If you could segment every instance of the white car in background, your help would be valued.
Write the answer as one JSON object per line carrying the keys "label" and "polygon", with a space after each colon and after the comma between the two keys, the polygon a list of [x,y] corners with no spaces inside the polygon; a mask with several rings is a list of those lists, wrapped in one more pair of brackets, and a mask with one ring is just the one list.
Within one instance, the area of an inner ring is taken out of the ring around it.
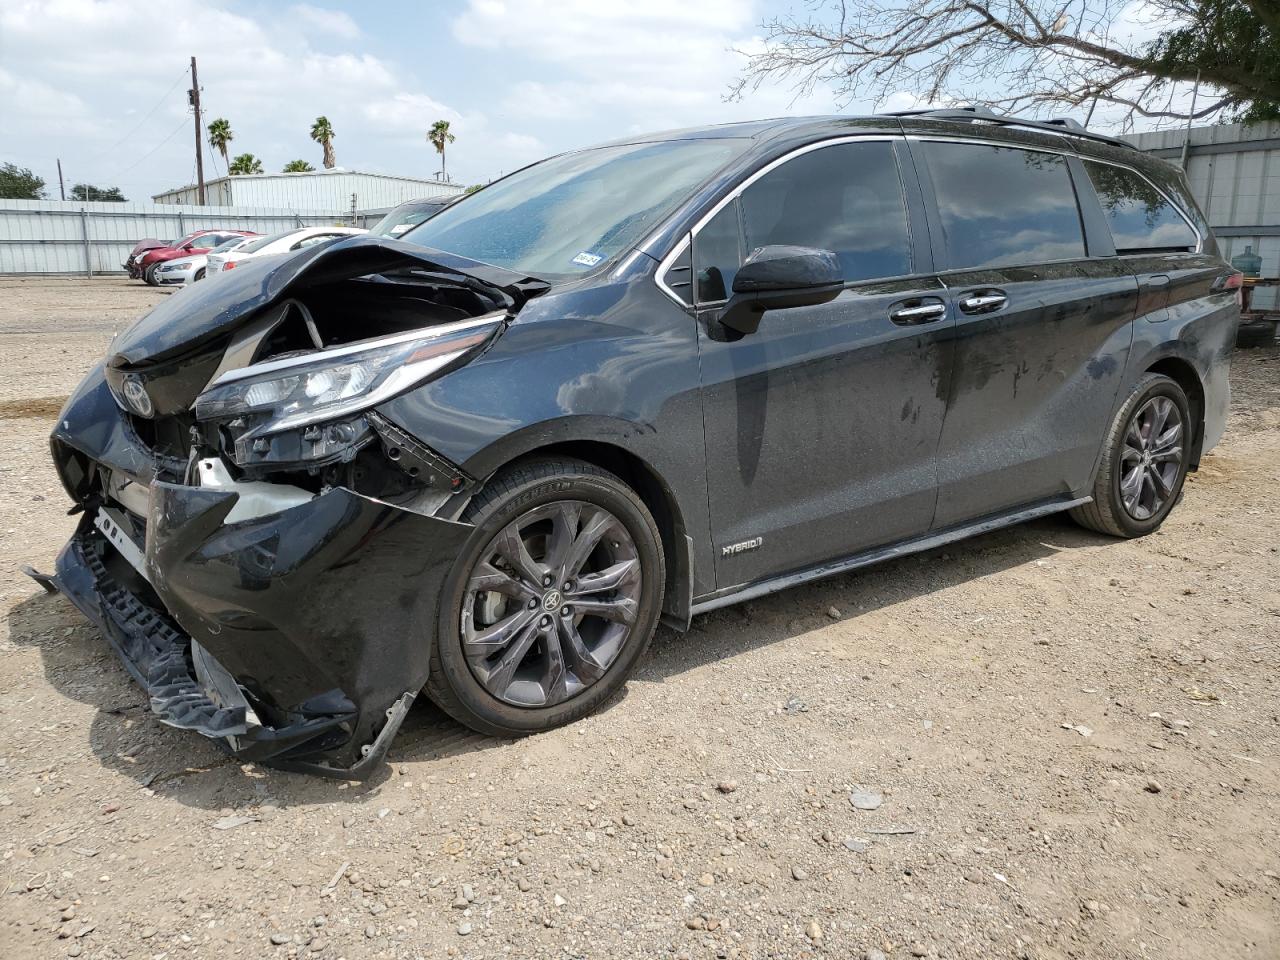
{"label": "white car in background", "polygon": [[185,285],[203,279],[207,272],[207,260],[211,255],[228,253],[249,242],[259,238],[251,236],[236,236],[207,252],[162,262],[156,271],[155,277],[159,285],[181,284]]}
{"label": "white car in background", "polygon": [[209,275],[232,269],[242,260],[251,257],[288,253],[337,238],[365,234],[365,229],[341,227],[305,227],[262,237],[256,237],[226,253],[210,252],[206,269]]}

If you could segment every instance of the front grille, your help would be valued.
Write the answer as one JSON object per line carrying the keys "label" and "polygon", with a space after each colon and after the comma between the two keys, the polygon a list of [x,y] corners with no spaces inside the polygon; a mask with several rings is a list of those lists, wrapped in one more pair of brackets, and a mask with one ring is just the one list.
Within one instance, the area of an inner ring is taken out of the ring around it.
{"label": "front grille", "polygon": [[192,447],[190,430],[195,418],[180,415],[166,416],[149,419],[125,413],[126,422],[135,440],[149,451],[155,464],[157,477],[161,479],[180,480],[184,475]]}

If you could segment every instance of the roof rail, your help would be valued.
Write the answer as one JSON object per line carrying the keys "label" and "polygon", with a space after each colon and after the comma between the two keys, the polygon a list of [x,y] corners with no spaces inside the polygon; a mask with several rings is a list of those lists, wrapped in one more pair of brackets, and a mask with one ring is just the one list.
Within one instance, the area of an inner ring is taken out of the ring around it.
{"label": "roof rail", "polygon": [[1114,146],[1136,149],[1132,144],[1116,138],[1089,131],[1074,118],[1057,118],[1044,121],[1031,120],[1004,114],[999,114],[985,107],[977,106],[964,106],[954,108],[924,109],[890,112],[886,116],[903,117],[914,117],[972,123],[983,122],[1006,126],[1039,129],[1054,133],[1105,142]]}

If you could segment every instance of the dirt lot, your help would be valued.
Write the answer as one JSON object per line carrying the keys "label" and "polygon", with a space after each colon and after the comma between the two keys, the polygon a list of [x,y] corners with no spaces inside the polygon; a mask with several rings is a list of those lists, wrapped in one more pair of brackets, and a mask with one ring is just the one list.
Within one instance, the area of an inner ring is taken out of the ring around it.
{"label": "dirt lot", "polygon": [[[1136,542],[1112,542],[1053,518],[702,617],[686,637],[663,632],[629,689],[605,711],[569,728],[515,743],[470,735],[425,704],[414,709],[382,777],[360,786],[234,764],[201,738],[159,725],[105,643],[64,599],[46,596],[18,571],[22,562],[48,569],[74,522],[47,458],[46,433],[61,401],[122,325],[168,294],[116,281],[0,281],[0,599],[7,610],[0,648],[0,957],[795,957],[1278,958],[1280,946],[1280,350],[1238,353],[1230,434],[1190,483],[1183,503],[1158,535]],[[878,810],[854,809],[853,789],[881,794]]]}

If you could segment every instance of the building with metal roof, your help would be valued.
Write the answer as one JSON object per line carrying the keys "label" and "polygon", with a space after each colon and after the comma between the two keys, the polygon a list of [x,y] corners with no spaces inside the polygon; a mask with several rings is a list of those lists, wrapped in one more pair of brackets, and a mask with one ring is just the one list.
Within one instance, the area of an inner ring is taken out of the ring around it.
{"label": "building with metal roof", "polygon": [[[335,168],[310,172],[252,174],[221,177],[206,182],[206,205],[230,207],[260,207],[301,211],[322,211],[331,214],[374,208],[388,208],[409,200],[455,195],[463,192],[464,186],[435,179],[404,177]],[[154,195],[152,199],[159,204],[197,204],[199,192],[194,184]]]}

